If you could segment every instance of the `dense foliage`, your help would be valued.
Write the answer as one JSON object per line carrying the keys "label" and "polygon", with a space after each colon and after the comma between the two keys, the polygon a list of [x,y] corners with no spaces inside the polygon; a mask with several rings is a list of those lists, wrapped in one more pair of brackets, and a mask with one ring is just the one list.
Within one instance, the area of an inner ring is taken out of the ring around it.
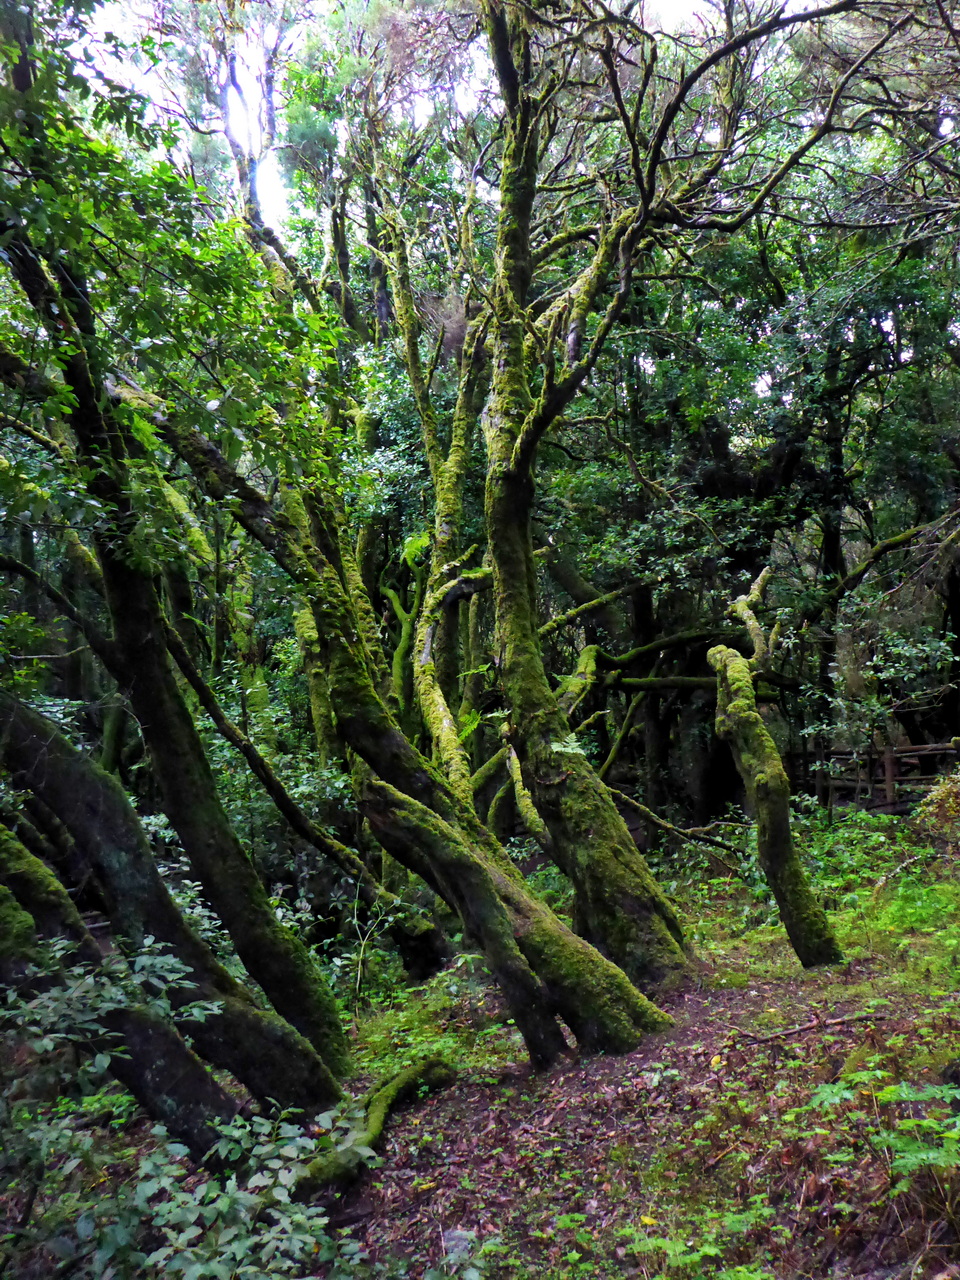
{"label": "dense foliage", "polygon": [[[909,810],[953,757],[960,728],[960,562],[957,558],[957,16],[945,1],[843,0],[804,10],[728,0],[667,31],[637,3],[343,3],[331,14],[288,3],[219,6],[185,0],[136,16],[82,2],[0,3],[0,973],[6,995],[2,1168],[11,1207],[0,1273],[223,1276],[338,1274],[399,1264],[335,1240],[318,1195],[371,1161],[391,1106],[449,1083],[448,1064],[494,1073],[522,1047],[535,1070],[578,1055],[643,1052],[694,982],[725,983],[742,933],[781,928],[803,969],[869,961],[888,929],[921,935],[942,918],[923,991],[953,988],[957,903],[941,863],[957,819],[955,783],[933,790],[917,829],[855,809]],[[784,1125],[829,1105],[894,1172],[883,1212],[955,1160],[950,1085],[896,1073],[876,1042],[867,1057],[791,1103]],[[648,1233],[622,1247],[662,1268],[748,1267],[718,1224],[695,1247]],[[457,1237],[436,1264],[465,1278],[483,1262]],[[954,1241],[953,1192],[944,1184],[929,1248]],[[104,1163],[85,1128],[140,1132]],[[370,1089],[354,1102],[344,1086],[360,1068]],[[867,1084],[877,1105],[860,1118],[854,1089]],[[754,1206],[741,1234],[776,1218]]]}

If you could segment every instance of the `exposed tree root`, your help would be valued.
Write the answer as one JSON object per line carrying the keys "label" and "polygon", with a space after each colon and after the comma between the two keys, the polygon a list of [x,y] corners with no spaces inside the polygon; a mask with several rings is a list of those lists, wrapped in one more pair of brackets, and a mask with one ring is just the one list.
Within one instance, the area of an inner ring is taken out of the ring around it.
{"label": "exposed tree root", "polygon": [[373,1149],[379,1141],[390,1110],[418,1093],[426,1094],[446,1087],[455,1079],[456,1071],[440,1058],[429,1058],[402,1070],[369,1092],[360,1104],[364,1123],[350,1147],[343,1151],[335,1150],[314,1160],[297,1184],[296,1199],[305,1200],[317,1194],[323,1187],[349,1182],[360,1172],[361,1164],[357,1157],[359,1148]]}

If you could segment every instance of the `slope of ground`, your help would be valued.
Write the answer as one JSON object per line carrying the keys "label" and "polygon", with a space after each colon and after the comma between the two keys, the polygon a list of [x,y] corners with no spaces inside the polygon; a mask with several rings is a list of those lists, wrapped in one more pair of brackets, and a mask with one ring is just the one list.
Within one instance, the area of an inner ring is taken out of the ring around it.
{"label": "slope of ground", "polygon": [[[797,820],[804,853],[840,933],[847,960],[842,966],[804,973],[787,946],[749,848],[727,851],[723,867],[664,861],[657,869],[685,912],[698,957],[698,979],[666,1002],[676,1024],[627,1056],[570,1060],[551,1073],[533,1074],[477,958],[463,955],[421,990],[398,985],[388,952],[366,946],[346,979],[351,998],[365,989],[369,1004],[355,1022],[356,1093],[415,1060],[440,1053],[460,1071],[450,1089],[401,1109],[390,1121],[378,1164],[338,1193],[304,1205],[288,1199],[298,1171],[324,1143],[348,1144],[356,1118],[348,1106],[304,1132],[292,1117],[237,1122],[223,1138],[232,1160],[230,1177],[217,1180],[161,1139],[117,1086],[62,1075],[76,1055],[67,1045],[44,1059],[41,1038],[0,1063],[0,1272],[6,1280],[42,1280],[51,1275],[112,1280],[300,1278],[406,1280],[603,1280],[621,1276],[671,1280],[947,1280],[960,1272],[960,892],[954,848],[942,835],[929,844],[901,819],[810,813]],[[562,910],[564,885],[545,868],[534,885]]]}
{"label": "slope of ground", "polygon": [[[833,863],[823,875],[850,959],[842,967],[803,972],[773,924],[744,929],[762,911],[762,892],[726,878],[688,892],[687,906],[700,910],[701,981],[667,1003],[676,1025],[625,1057],[575,1061],[544,1076],[503,1060],[503,1039],[486,1064],[475,1049],[454,1088],[396,1117],[383,1150],[383,1165],[330,1204],[331,1222],[362,1242],[374,1260],[407,1259],[409,1276],[479,1273],[508,1280],[597,1276],[775,1278],[953,1276],[957,1249],[957,1097],[950,1065],[960,1053],[960,998],[957,994],[957,899],[949,850],[914,850],[908,828],[894,820],[853,817],[820,844]],[[476,1046],[478,994],[454,1002],[446,1022]]]}

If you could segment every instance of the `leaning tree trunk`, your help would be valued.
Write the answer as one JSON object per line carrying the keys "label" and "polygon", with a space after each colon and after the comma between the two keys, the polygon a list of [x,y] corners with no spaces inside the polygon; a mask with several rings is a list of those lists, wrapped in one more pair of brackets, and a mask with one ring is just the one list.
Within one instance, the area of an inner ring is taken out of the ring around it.
{"label": "leaning tree trunk", "polygon": [[499,642],[504,656],[501,676],[510,708],[512,736],[525,784],[550,833],[554,859],[571,880],[576,891],[575,908],[578,931],[608,955],[637,983],[661,983],[686,970],[682,931],[675,912],[654,881],[608,791],[582,752],[570,740],[570,727],[548,683],[539,646],[535,608],[535,565],[529,521],[533,482],[510,465],[510,438],[504,431],[490,442],[491,461],[487,484],[487,514],[489,542],[494,568],[494,592]]}
{"label": "leaning tree trunk", "polygon": [[760,600],[769,572],[765,570],[746,597],[739,598],[732,610],[745,624],[754,642],[754,658],[748,659],[728,646],[716,646],[707,653],[708,661],[718,674],[716,727],[718,735],[729,742],[757,822],[758,858],[777,905],[792,946],[804,967],[841,962],[843,957],[824,910],[812,890],[792,838],[789,804],[789,784],[780,754],[757,709],[753,680],[754,669],[762,663],[767,645],[753,612]]}
{"label": "leaning tree trunk", "polygon": [[217,1002],[219,1011],[202,1021],[189,1023],[190,1034],[201,1057],[234,1075],[256,1098],[313,1113],[334,1103],[342,1094],[334,1076],[311,1044],[278,1014],[259,1009],[248,991],[228,973],[184,919],[158,873],[140,823],[119,783],[74,748],[50,721],[0,689],[0,762],[18,786],[28,788],[64,825],[85,862],[82,871],[96,877],[114,933],[138,948],[148,934],[167,945],[189,968],[194,990],[171,994],[174,1006],[196,999]]}
{"label": "leaning tree trunk", "polygon": [[121,659],[121,676],[142,731],[160,787],[164,809],[214,910],[226,926],[245,968],[264,990],[275,1009],[310,1042],[336,1076],[343,1073],[348,1061],[347,1044],[333,998],[313,958],[296,936],[278,922],[255,866],[240,843],[221,804],[203,745],[168,659],[162,613],[150,581],[130,563],[131,551],[119,556],[105,540],[99,547],[109,610]]}
{"label": "leaning tree trunk", "polygon": [[458,913],[468,933],[478,940],[505,995],[535,1065],[548,1065],[566,1046],[555,1020],[558,1016],[572,1029],[583,1052],[625,1052],[636,1046],[643,1032],[663,1029],[673,1021],[635,989],[624,973],[561,923],[545,905],[530,895],[521,876],[497,843],[475,819],[472,831],[459,829],[437,817],[436,813],[382,782],[370,782],[368,799],[371,824],[388,851],[424,878]]}
{"label": "leaning tree trunk", "polygon": [[538,323],[526,307],[533,270],[531,227],[541,153],[542,86],[537,82],[536,57],[522,10],[488,1],[481,6],[504,102],[505,118],[492,307],[492,387],[484,419],[488,458],[485,506],[487,539],[492,563],[498,646],[503,656],[501,678],[510,712],[510,730],[525,786],[551,833],[554,859],[575,885],[577,929],[613,959],[636,982],[659,984],[685,972],[687,963],[679,920],[663,893],[657,887],[609,793],[585,757],[570,741],[570,728],[549,685],[539,645],[536,606],[536,576],[531,527],[536,446],[582,386],[599,348],[593,341],[589,360],[579,358],[588,318],[611,271],[620,263],[621,282],[599,332],[608,331],[627,295],[635,231],[631,215],[618,218],[600,237],[592,267],[577,279],[562,318],[568,330],[565,365],[540,371],[544,384],[536,401],[530,391],[531,327]]}
{"label": "leaning tree trunk", "polygon": [[317,966],[300,940],[277,920],[255,866],[240,843],[223,808],[201,740],[168,659],[164,618],[151,571],[143,565],[138,514],[134,508],[128,460],[128,434],[109,400],[99,364],[96,329],[84,279],[71,273],[68,262],[57,265],[64,289],[57,289],[25,234],[8,238],[6,257],[14,275],[61,354],[64,381],[73,396],[69,419],[89,494],[103,512],[93,534],[114,636],[101,645],[100,655],[130,699],[152,761],[166,813],[211,904],[232,937],[241,961],[265,992],[276,1010],[310,1041],[335,1075],[347,1070],[347,1044],[334,1001]]}
{"label": "leaning tree trunk", "polygon": [[274,557],[304,599],[311,603],[338,733],[372,771],[362,803],[377,839],[409,869],[422,876],[457,912],[485,954],[535,1063],[546,1065],[562,1052],[565,1044],[556,1019],[562,1018],[576,1031],[579,1024],[589,1050],[621,1051],[638,1043],[642,1030],[664,1025],[669,1020],[641,997],[615,965],[572,933],[529,893],[516,867],[477,818],[471,799],[460,794],[405,736],[380,693],[364,635],[335,562],[338,533],[335,503],[326,510],[322,483],[314,486],[310,527],[275,508],[235,470],[208,440],[173,419],[164,424],[168,436],[208,494],[217,499],[233,498],[239,521]]}
{"label": "leaning tree trunk", "polygon": [[331,696],[341,734],[377,775],[367,783],[363,804],[374,833],[387,850],[429,883],[458,913],[468,931],[479,940],[535,1063],[547,1065],[564,1049],[556,1018],[563,1017],[587,1050],[622,1051],[638,1042],[641,1030],[661,1028],[668,1020],[632,987],[622,972],[579,939],[529,894],[517,869],[475,815],[471,795],[464,795],[413,747],[375,691],[350,619],[350,608],[333,571],[327,570],[314,598],[314,614],[328,665]]}
{"label": "leaning tree trunk", "polygon": [[[221,1087],[173,1026],[148,1007],[132,1005],[106,1009],[98,1019],[103,1033],[83,1034],[80,1038],[87,1051],[108,1053],[111,1073],[127,1088],[153,1119],[164,1124],[172,1135],[187,1144],[194,1158],[200,1160],[218,1138],[216,1123],[234,1118],[239,1105]],[[77,958],[95,970],[103,963],[99,947],[86,928],[64,887],[6,828],[0,827],[0,975],[17,985],[15,969],[33,958],[38,937],[66,936],[75,944]]]}
{"label": "leaning tree trunk", "polygon": [[[333,998],[305,946],[278,922],[254,865],[239,842],[223,808],[199,736],[167,658],[163,618],[149,556],[144,554],[142,521],[135,507],[129,464],[131,436],[123,418],[111,404],[95,312],[81,265],[64,251],[49,264],[31,240],[30,227],[16,216],[5,227],[3,259],[51,340],[51,358],[59,364],[67,397],[61,403],[76,442],[76,460],[98,516],[94,536],[113,634],[100,653],[130,698],[153,762],[167,814],[212,905],[231,934],[241,959],[278,1011],[308,1038],[334,1073],[347,1069],[347,1044]],[[13,101],[22,100],[26,109],[16,112],[23,138],[26,170],[20,175],[24,191],[46,189],[50,179],[41,115],[30,105],[35,85],[34,49],[29,24],[17,22],[10,33],[21,47],[10,87]]]}

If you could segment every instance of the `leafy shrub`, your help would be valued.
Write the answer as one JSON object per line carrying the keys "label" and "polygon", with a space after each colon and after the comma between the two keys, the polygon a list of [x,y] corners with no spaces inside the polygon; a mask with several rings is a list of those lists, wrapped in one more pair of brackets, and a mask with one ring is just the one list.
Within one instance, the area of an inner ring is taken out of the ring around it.
{"label": "leafy shrub", "polygon": [[[350,1241],[338,1245],[328,1236],[326,1212],[319,1206],[295,1203],[291,1192],[311,1159],[334,1145],[344,1150],[354,1129],[336,1112],[322,1117],[309,1135],[287,1115],[274,1120],[256,1116],[222,1125],[214,1153],[230,1166],[229,1174],[198,1174],[186,1160],[186,1148],[168,1140],[162,1126],[153,1128],[154,1143],[118,1178],[118,1159],[131,1153],[94,1142],[93,1134],[78,1127],[79,1112],[60,1106],[50,1109],[0,1105],[4,1158],[0,1169],[33,1183],[32,1201],[37,1207],[32,1225],[7,1236],[7,1254],[0,1256],[15,1277],[21,1264],[35,1267],[53,1256],[73,1276],[102,1280],[154,1280],[171,1274],[194,1280],[258,1280],[262,1277],[313,1275],[318,1262],[330,1263],[330,1278],[355,1274],[360,1250]],[[8,1165],[10,1152],[20,1153],[13,1170]]]}
{"label": "leafy shrub", "polygon": [[917,828],[929,839],[938,839],[955,847],[960,839],[960,768],[940,780],[919,805],[914,815]]}
{"label": "leafy shrub", "polygon": [[[257,1280],[261,1277],[314,1275],[318,1262],[325,1262],[330,1278],[355,1274],[360,1251],[352,1243],[337,1244],[328,1237],[324,1210],[295,1202],[292,1191],[310,1161],[335,1149],[358,1163],[375,1157],[358,1142],[363,1126],[351,1103],[316,1118],[307,1131],[287,1113],[275,1119],[255,1116],[222,1124],[210,1158],[223,1173],[198,1172],[186,1161],[187,1148],[169,1140],[159,1125],[139,1151],[122,1146],[123,1127],[135,1118],[136,1103],[124,1092],[104,1082],[111,1054],[81,1057],[85,1043],[105,1041],[104,1017],[111,1011],[134,1002],[171,1017],[170,990],[188,984],[184,965],[148,938],[143,951],[135,956],[107,955],[97,970],[71,963],[68,982],[58,981],[72,945],[64,941],[50,944],[23,991],[8,989],[0,1023],[0,1062],[19,1063],[19,1070],[9,1072],[0,1097],[0,1194],[26,1195],[12,1230],[0,1238],[0,1274],[50,1274],[54,1265],[69,1276],[105,1280],[150,1280],[172,1274],[190,1280]],[[178,1011],[177,1017],[202,1018],[216,1006],[196,1003]],[[96,1128],[114,1130],[105,1138]]]}

